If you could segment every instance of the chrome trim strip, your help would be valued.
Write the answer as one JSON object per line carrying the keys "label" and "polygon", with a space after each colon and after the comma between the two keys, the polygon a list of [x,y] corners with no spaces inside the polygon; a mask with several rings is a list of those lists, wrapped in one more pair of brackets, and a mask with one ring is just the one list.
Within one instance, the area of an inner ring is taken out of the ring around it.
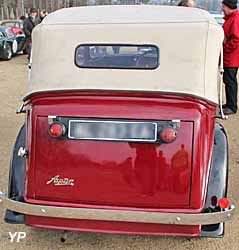
{"label": "chrome trim strip", "polygon": [[[144,122],[140,121],[138,122],[128,121],[124,121],[106,120],[97,120],[93,119],[89,120],[81,119],[77,119],[79,120],[69,120],[68,133],[68,138],[72,139],[81,140],[88,140],[107,141],[114,141],[133,142],[155,142],[157,141],[157,137],[158,125],[156,122]],[[79,122],[89,123],[93,122],[98,123],[106,123],[125,124],[150,124],[154,125],[155,130],[154,133],[154,139],[127,139],[109,138],[77,138],[70,135],[71,128],[71,124],[72,122],[81,123]]]}
{"label": "chrome trim strip", "polygon": [[73,219],[96,220],[110,221],[127,222],[147,223],[166,224],[191,225],[204,225],[217,224],[231,219],[235,209],[235,206],[233,205],[226,211],[211,213],[200,213],[196,214],[176,213],[154,212],[147,212],[128,210],[97,209],[62,207],[50,206],[36,205],[15,201],[8,198],[4,194],[0,192],[0,201],[4,206],[7,209],[24,214],[28,215],[49,217],[60,218]]}
{"label": "chrome trim strip", "polygon": [[57,116],[53,115],[49,115],[48,118],[48,125],[50,125],[56,120]]}

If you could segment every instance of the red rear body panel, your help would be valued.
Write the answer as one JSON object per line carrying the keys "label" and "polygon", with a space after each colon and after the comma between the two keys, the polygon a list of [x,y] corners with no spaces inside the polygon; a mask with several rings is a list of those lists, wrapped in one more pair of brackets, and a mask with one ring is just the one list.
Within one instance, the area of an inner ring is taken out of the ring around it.
{"label": "red rear body panel", "polygon": [[[25,199],[28,203],[77,207],[104,208],[130,210],[184,212],[200,212],[204,205],[207,184],[208,168],[210,164],[213,138],[215,106],[196,98],[165,95],[114,94],[104,93],[100,94],[88,93],[65,93],[63,94],[43,94],[31,97],[28,101],[27,132],[27,147],[30,152],[27,164],[27,170],[25,192]],[[56,139],[49,136],[48,131],[49,126],[48,119],[49,115],[62,117],[102,119],[112,119],[150,121],[165,121],[180,120],[180,127],[177,131],[177,137],[175,141],[168,144],[152,143],[93,141],[62,139]],[[31,226],[86,231],[136,234],[169,235],[199,236],[200,232],[200,226],[176,226],[133,223],[56,219],[50,218],[40,218],[32,216],[26,216],[26,223]],[[61,177],[74,179],[74,186],[58,186],[46,184],[51,178],[58,175]]]}
{"label": "red rear body panel", "polygon": [[[36,199],[54,201],[71,202],[91,204],[111,205],[141,207],[155,207],[159,208],[176,207],[189,207],[190,197],[191,161],[192,133],[187,135],[186,131],[193,131],[193,122],[182,122],[178,134],[177,139],[174,143],[158,145],[159,144],[118,142],[96,141],[64,140],[52,139],[48,134],[48,121],[47,117],[42,116],[37,118],[36,142],[35,169],[35,187],[34,194]],[[46,185],[46,182],[56,175],[69,177],[75,180],[74,187],[70,186],[62,186]],[[180,144],[184,141],[183,145]]]}

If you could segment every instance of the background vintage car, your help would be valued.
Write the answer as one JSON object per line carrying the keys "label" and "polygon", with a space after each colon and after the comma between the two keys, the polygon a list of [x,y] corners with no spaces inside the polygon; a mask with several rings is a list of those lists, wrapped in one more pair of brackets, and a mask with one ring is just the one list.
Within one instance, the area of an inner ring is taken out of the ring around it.
{"label": "background vintage car", "polygon": [[7,32],[7,28],[3,26],[0,26],[0,58],[5,60],[9,60],[11,59],[13,55],[17,54],[19,52],[18,45],[17,41],[16,40],[15,35]]}
{"label": "background vintage car", "polygon": [[9,19],[5,20],[0,20],[0,25],[8,27],[12,27],[17,28],[19,29],[17,33],[19,34],[23,34],[24,33],[23,30],[23,25],[21,21],[20,20],[12,19]]}
{"label": "background vintage car", "polygon": [[19,20],[1,20],[0,22],[0,26],[2,26],[6,27],[6,32],[10,34],[10,35],[14,34],[15,37],[18,44],[18,52],[21,51],[25,51],[26,39],[23,29],[23,25],[21,21]]}
{"label": "background vintage car", "polygon": [[214,11],[210,11],[210,13],[216,20],[219,25],[223,25],[224,21],[224,17],[223,19],[224,15],[220,12]]}

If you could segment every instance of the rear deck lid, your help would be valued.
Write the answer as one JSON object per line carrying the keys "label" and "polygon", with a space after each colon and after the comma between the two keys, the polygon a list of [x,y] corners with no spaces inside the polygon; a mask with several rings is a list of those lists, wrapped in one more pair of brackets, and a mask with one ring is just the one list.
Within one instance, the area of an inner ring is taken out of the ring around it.
{"label": "rear deck lid", "polygon": [[[49,122],[49,116],[38,116],[35,134],[36,141],[35,146],[35,197],[42,200],[74,203],[136,207],[162,208],[179,207],[188,207],[190,202],[190,194],[192,157],[193,121],[136,120],[132,119],[113,119],[74,117],[57,117],[55,121],[64,126],[64,134],[58,138],[52,137],[49,132],[49,127],[53,121]],[[162,131],[166,128],[172,128],[176,133],[166,136],[164,140],[173,139],[169,136],[177,136],[170,143],[162,140]]]}

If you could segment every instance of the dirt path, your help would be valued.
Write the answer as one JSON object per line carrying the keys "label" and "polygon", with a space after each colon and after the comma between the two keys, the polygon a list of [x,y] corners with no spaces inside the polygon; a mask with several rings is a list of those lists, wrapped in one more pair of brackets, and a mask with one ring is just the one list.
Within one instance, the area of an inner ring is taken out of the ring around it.
{"label": "dirt path", "polygon": [[[21,225],[13,225],[5,224],[2,219],[3,213],[2,207],[0,209],[0,250],[10,250],[14,249],[23,250],[35,250],[39,249],[44,250],[48,249],[50,250],[61,249],[70,250],[74,249],[95,250],[112,250],[116,249],[129,250],[152,250],[174,249],[179,250],[223,250],[227,249],[234,250],[239,250],[239,210],[233,220],[226,225],[226,236],[222,239],[193,239],[189,240],[184,238],[154,237],[126,236],[89,233],[74,233],[70,232],[65,234],[61,231],[32,229]],[[26,91],[27,67],[25,56],[19,56],[8,62],[0,61],[0,133],[0,190],[7,191],[8,169],[12,147],[16,137],[18,130],[24,119],[23,115],[16,115],[15,110],[20,106],[22,97]],[[228,133],[230,148],[229,196],[237,205],[239,190],[239,141],[238,137],[239,125],[239,115],[230,116],[230,120],[223,122]],[[9,231],[13,233],[17,231],[26,232],[26,239],[19,243],[10,243]],[[66,237],[66,243],[61,243],[61,237]]]}

